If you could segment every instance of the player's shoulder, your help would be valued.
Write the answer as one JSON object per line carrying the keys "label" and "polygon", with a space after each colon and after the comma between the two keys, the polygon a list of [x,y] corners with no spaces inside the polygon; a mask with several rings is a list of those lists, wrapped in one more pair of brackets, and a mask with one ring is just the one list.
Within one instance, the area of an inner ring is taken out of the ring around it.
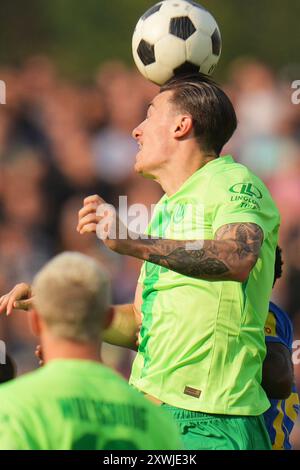
{"label": "player's shoulder", "polygon": [[38,381],[39,381],[39,379],[42,374],[42,369],[38,369],[28,373],[2,384],[1,383],[0,390],[0,397],[11,394],[20,390],[25,390],[30,387]]}
{"label": "player's shoulder", "polygon": [[0,393],[1,413],[8,413],[11,415],[26,413],[26,410],[31,409],[31,406],[42,393],[39,386],[40,384],[40,377],[42,374],[41,369],[25,374],[22,376],[0,385]]}
{"label": "player's shoulder", "polygon": [[269,304],[269,311],[267,319],[265,326],[266,340],[268,342],[281,342],[287,347],[291,350],[293,338],[293,329],[291,321],[287,313],[282,309],[271,301]]}
{"label": "player's shoulder", "polygon": [[275,318],[277,322],[283,324],[290,330],[292,330],[292,324],[288,314],[281,308],[277,305],[271,301],[269,303],[269,315],[272,314]]}
{"label": "player's shoulder", "polygon": [[209,197],[214,197],[218,199],[220,196],[224,199],[224,191],[230,198],[231,201],[240,200],[244,198],[255,201],[268,207],[268,210],[273,209],[273,215],[275,216],[274,210],[276,211],[279,218],[279,213],[271,194],[264,182],[246,166],[236,161],[230,156],[220,157],[219,158],[224,159],[211,175],[209,193]]}
{"label": "player's shoulder", "polygon": [[221,159],[221,163],[216,170],[214,176],[220,178],[224,177],[224,178],[232,180],[236,180],[237,178],[241,179],[241,182],[245,182],[247,181],[255,183],[264,188],[268,191],[265,185],[261,179],[246,166],[244,164],[237,162],[234,158],[230,156],[218,157]]}

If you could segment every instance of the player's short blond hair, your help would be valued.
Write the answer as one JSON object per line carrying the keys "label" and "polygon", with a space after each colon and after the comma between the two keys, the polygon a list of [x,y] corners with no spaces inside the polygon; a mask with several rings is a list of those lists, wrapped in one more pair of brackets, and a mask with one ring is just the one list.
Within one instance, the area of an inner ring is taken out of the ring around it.
{"label": "player's short blond hair", "polygon": [[51,332],[56,336],[80,342],[98,341],[101,336],[102,326],[111,301],[111,290],[109,278],[105,269],[91,258],[76,252],[66,252],[57,256],[47,263],[36,276],[33,283],[34,307]]}

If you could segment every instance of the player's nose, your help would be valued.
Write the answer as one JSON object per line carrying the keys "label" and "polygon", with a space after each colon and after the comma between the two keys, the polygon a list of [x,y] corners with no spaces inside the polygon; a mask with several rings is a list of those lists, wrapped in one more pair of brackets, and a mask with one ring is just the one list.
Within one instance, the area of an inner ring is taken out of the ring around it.
{"label": "player's nose", "polygon": [[141,126],[137,126],[132,132],[132,137],[136,140],[137,140],[141,137],[142,133],[142,131],[140,127]]}

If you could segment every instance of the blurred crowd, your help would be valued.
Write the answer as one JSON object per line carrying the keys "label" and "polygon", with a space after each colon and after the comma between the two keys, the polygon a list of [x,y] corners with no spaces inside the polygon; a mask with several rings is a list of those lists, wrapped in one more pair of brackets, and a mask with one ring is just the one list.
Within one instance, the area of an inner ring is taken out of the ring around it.
{"label": "blurred crowd", "polygon": [[[0,294],[6,293],[19,281],[31,282],[33,275],[54,254],[66,250],[80,251],[104,262],[112,276],[115,303],[127,303],[132,301],[141,263],[133,258],[121,257],[102,247],[94,236],[80,236],[76,231],[77,213],[85,196],[98,193],[109,203],[118,204],[118,195],[128,195],[128,204],[143,203],[149,207],[160,199],[161,193],[159,186],[134,174],[133,168],[137,147],[131,136],[132,129],[144,118],[147,106],[158,89],[136,72],[117,62],[103,64],[91,83],[75,84],[60,77],[53,63],[46,57],[33,57],[19,67],[0,67],[0,79],[6,82],[6,104],[0,107]],[[274,289],[273,300],[288,311],[295,327],[295,339],[300,338],[300,226],[300,105],[293,105],[291,83],[283,74],[275,75],[266,65],[250,60],[241,59],[230,65],[227,83],[223,84],[234,104],[239,120],[239,129],[223,153],[232,153],[236,159],[250,168],[266,182],[278,206],[282,217],[280,240],[284,259],[283,276]],[[0,338],[6,341],[8,350],[16,361],[19,374],[38,366],[33,354],[36,342],[29,329],[26,314],[17,312],[8,319],[0,317]],[[104,360],[128,377],[132,356],[128,353],[105,345]],[[296,377],[300,391],[300,366],[296,366]],[[300,445],[300,431],[295,430],[295,440]]]}

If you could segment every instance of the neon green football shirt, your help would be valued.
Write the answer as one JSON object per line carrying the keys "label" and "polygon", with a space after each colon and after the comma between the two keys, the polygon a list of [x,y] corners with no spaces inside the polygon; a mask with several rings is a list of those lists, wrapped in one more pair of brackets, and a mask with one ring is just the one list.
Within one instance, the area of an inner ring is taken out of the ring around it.
{"label": "neon green football shirt", "polygon": [[265,185],[244,166],[235,162],[230,155],[213,160],[192,175],[172,197],[164,196],[156,207],[148,230],[149,234],[169,239],[183,239],[190,240],[213,239],[216,232],[223,225],[234,223],[254,223],[260,226],[264,234],[264,240],[257,263],[244,283],[229,281],[212,282],[184,276],[149,262],[144,262],[139,281],[143,285],[142,322],[139,350],[134,362],[130,382],[134,387],[157,398],[170,405],[190,410],[210,413],[236,415],[258,415],[264,412],[270,405],[265,393],[261,386],[262,364],[265,354],[264,325],[267,317],[269,300],[273,283],[275,252],[280,220],[278,211]]}
{"label": "neon green football shirt", "polygon": [[95,450],[156,449],[178,450],[182,447],[176,426],[166,412],[151,403],[138,392],[130,387],[123,378],[104,366],[95,362],[83,360],[54,360],[39,370],[0,386],[0,450],[17,450]]}

